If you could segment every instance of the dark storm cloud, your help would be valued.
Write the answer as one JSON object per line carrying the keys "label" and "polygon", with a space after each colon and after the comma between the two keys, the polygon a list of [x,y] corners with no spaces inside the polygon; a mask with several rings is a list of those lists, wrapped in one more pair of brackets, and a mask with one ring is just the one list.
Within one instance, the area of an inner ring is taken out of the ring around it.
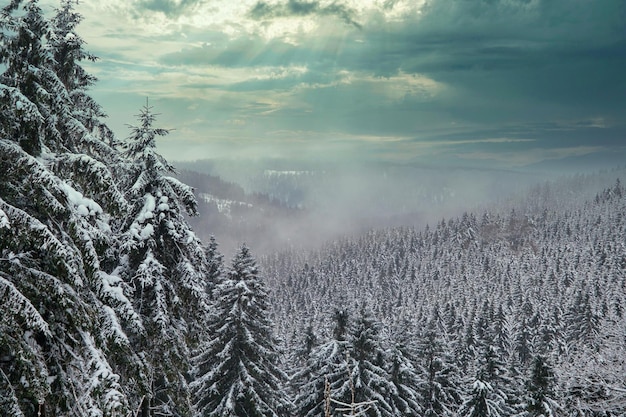
{"label": "dark storm cloud", "polygon": [[[590,145],[603,136],[603,145],[624,143],[626,135],[622,116],[626,110],[626,77],[622,76],[626,65],[626,32],[624,28],[626,2],[609,0],[600,2],[566,1],[534,2],[510,1],[468,1],[440,0],[424,10],[422,20],[394,26],[364,26],[365,42],[356,48],[368,48],[369,52],[353,50],[350,66],[385,76],[393,75],[397,71],[424,74],[448,86],[449,96],[430,104],[440,114],[447,114],[453,121],[496,126],[504,135],[509,124],[535,124],[530,137],[546,138],[556,134],[546,126],[538,128],[537,121],[548,123],[560,120],[583,120],[598,116],[606,117],[612,129],[597,129],[591,133],[579,127],[562,134],[571,143],[583,141]],[[420,103],[404,103],[419,112]],[[348,64],[348,58],[341,63]]]}
{"label": "dark storm cloud", "polygon": [[321,5],[319,1],[288,0],[286,3],[272,4],[262,1],[258,1],[248,13],[251,18],[258,20],[270,19],[282,17],[296,16],[298,17],[314,15],[321,16],[334,16],[339,18],[345,22],[358,28],[362,27],[355,19],[353,10],[346,6],[338,3],[334,3],[326,6]]}
{"label": "dark storm cloud", "polygon": [[509,0],[493,1],[470,1],[442,0],[425,9],[423,18],[415,24],[409,22],[404,27],[368,32],[373,48],[373,55],[383,59],[362,61],[360,65],[381,72],[395,68],[410,72],[425,73],[440,81],[475,93],[479,92],[501,98],[508,97],[514,99],[527,97],[564,103],[577,102],[597,105],[606,100],[623,102],[626,84],[621,72],[626,66],[626,33],[623,29],[626,7],[624,1],[608,0],[601,2],[563,1],[558,0],[539,2]]}

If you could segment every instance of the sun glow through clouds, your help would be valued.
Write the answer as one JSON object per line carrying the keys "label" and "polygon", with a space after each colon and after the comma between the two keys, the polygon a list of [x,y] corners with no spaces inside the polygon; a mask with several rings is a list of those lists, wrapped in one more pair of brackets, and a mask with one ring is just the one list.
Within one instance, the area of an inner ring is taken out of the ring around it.
{"label": "sun glow through clouds", "polygon": [[[449,144],[449,158],[465,161],[481,158],[499,164],[508,159],[517,166],[524,158],[504,153],[488,138],[499,137],[534,140],[538,144],[531,160],[575,156],[583,149],[606,151],[623,139],[624,82],[617,70],[623,60],[624,33],[617,30],[621,7],[617,0],[610,0],[592,10],[585,2],[557,0],[553,3],[498,0],[493,2],[381,0],[257,0],[169,1],[143,0],[99,2],[84,0],[77,5],[85,20],[78,30],[87,42],[87,48],[102,59],[85,66],[100,79],[93,92],[111,114],[111,125],[123,135],[130,117],[146,95],[160,105],[164,116],[177,130],[171,134],[171,143],[183,136],[194,143],[204,143],[207,156],[211,154],[213,138],[232,137],[233,153],[259,140],[267,141],[269,155],[282,143],[271,135],[277,130],[317,132],[307,137],[332,147],[328,134],[369,137],[421,137],[440,156],[441,148],[433,145],[442,139]],[[396,143],[377,155],[426,155],[427,146],[381,139],[380,143]],[[165,144],[164,154],[177,159],[177,147]],[[459,153],[459,141],[481,149]],[[54,0],[43,0],[48,11],[56,4]]]}

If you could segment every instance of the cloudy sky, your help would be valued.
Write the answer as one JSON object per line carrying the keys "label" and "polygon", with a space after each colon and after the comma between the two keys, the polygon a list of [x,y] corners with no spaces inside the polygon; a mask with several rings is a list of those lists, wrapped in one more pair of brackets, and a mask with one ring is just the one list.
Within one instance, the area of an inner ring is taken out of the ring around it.
{"label": "cloudy sky", "polygon": [[623,0],[163,0],[82,0],[77,8],[85,17],[78,31],[88,43],[87,49],[102,58],[87,68],[100,79],[92,94],[104,107],[117,134],[125,138],[133,118],[148,96],[160,115],[159,126],[176,129],[158,144],[163,154],[173,161],[220,157],[269,157],[373,160],[513,168],[566,158],[613,159],[626,153],[626,5]]}

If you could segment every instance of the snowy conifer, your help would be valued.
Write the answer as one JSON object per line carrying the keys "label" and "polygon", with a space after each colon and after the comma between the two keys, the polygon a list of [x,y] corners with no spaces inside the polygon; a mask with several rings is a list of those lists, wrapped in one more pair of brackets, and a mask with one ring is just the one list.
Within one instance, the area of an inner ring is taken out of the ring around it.
{"label": "snowy conifer", "polygon": [[106,115],[101,106],[86,92],[96,81],[96,77],[86,72],[81,65],[82,61],[96,61],[97,57],[84,50],[84,40],[76,33],[76,27],[82,21],[82,16],[73,9],[78,0],[62,0],[60,6],[51,22],[50,39],[48,45],[51,55],[51,67],[66,90],[68,99],[71,105],[64,115],[63,122],[63,131],[64,135],[71,137],[74,149],[100,159],[113,169],[122,162],[117,152],[113,149],[117,143],[115,136],[102,120]]}
{"label": "snowy conifer", "polygon": [[21,403],[11,405],[30,415],[32,410],[56,414],[70,411],[76,401],[69,398],[80,398],[82,408],[95,413],[106,409],[121,413],[128,409],[128,394],[120,384],[120,376],[115,373],[116,361],[132,362],[132,355],[122,358],[106,358],[103,352],[112,348],[128,349],[126,337],[117,324],[121,318],[110,306],[127,311],[129,320],[135,318],[132,307],[114,277],[102,274],[100,269],[101,247],[107,247],[107,224],[100,205],[85,196],[53,173],[39,160],[30,155],[15,142],[0,139],[0,161],[4,169],[0,182],[0,209],[3,213],[3,226],[0,230],[0,273],[6,305],[16,307],[3,317],[1,347],[2,357],[15,358],[3,370],[6,377],[0,382],[19,399]]}
{"label": "snowy conifer", "polygon": [[214,236],[211,236],[208,244],[205,251],[206,255],[207,262],[206,275],[206,279],[210,288],[207,289],[209,292],[212,291],[212,287],[218,283],[222,273],[223,273],[223,256],[218,250],[218,245],[216,240]]}
{"label": "snowy conifer", "polygon": [[386,353],[389,369],[389,375],[390,381],[395,387],[391,394],[389,401],[394,411],[394,415],[400,415],[409,417],[422,415],[422,399],[418,390],[422,380],[422,376],[418,372],[413,363],[405,352],[405,348],[399,345],[395,345]]}
{"label": "snowy conifer", "polygon": [[473,382],[470,397],[464,402],[459,411],[459,415],[463,417],[500,417],[504,415],[502,411],[502,407],[505,399],[494,393],[493,388],[490,383],[485,381],[480,376]]}
{"label": "snowy conifer", "polygon": [[326,404],[326,385],[328,381],[331,398],[349,403],[350,397],[349,375],[353,364],[349,351],[351,345],[347,339],[350,324],[348,311],[343,308],[336,308],[332,317],[334,322],[333,337],[328,341],[316,347],[311,351],[305,367],[293,377],[294,381],[303,383],[298,387],[295,400],[296,414],[302,417],[320,417],[324,415]]}
{"label": "snowy conifer", "polygon": [[418,366],[424,378],[418,389],[421,396],[424,400],[424,417],[441,417],[454,414],[461,401],[460,388],[456,378],[460,377],[444,347],[442,337],[438,334],[437,321],[431,317],[424,332],[421,336],[417,346]]}
{"label": "snowy conifer", "polygon": [[513,380],[510,376],[507,370],[506,364],[503,360],[503,356],[497,348],[493,346],[484,346],[483,353],[480,362],[480,368],[477,380],[490,384],[490,389],[488,395],[488,399],[493,402],[492,409],[503,416],[513,415],[518,411],[519,405],[519,398],[518,381]]}
{"label": "snowy conifer", "polygon": [[127,198],[130,204],[130,211],[124,223],[121,248],[122,262],[118,272],[133,289],[135,307],[144,324],[145,332],[133,335],[139,350],[145,353],[151,366],[150,385],[143,408],[180,415],[188,415],[191,405],[185,376],[189,368],[188,349],[197,342],[189,337],[192,332],[200,332],[199,319],[206,313],[206,285],[203,273],[206,261],[203,247],[183,217],[183,213],[196,214],[196,201],[191,188],[168,175],[174,169],[156,150],[156,136],[166,135],[168,130],[152,127],[156,117],[147,103],[138,115],[140,126],[131,126],[131,134],[128,139],[126,155],[130,161]]}
{"label": "snowy conifer", "polygon": [[18,114],[25,110],[31,114],[35,113],[30,103],[36,105],[38,118],[42,121],[34,126],[23,126],[17,125],[16,131],[11,132],[13,137],[25,151],[33,155],[39,155],[44,145],[43,132],[49,133],[51,121],[51,113],[49,109],[49,93],[43,85],[45,76],[50,75],[47,69],[50,63],[50,56],[45,47],[45,42],[49,29],[37,0],[31,0],[24,3],[18,0],[13,0],[8,5],[3,7],[0,17],[0,64],[4,65],[4,71],[0,76],[0,84],[17,89],[23,95],[23,99],[7,101],[6,91],[3,95],[2,100],[3,113],[10,104],[15,103],[15,110]]}
{"label": "snowy conifer", "polygon": [[[392,417],[395,411],[390,404],[391,397],[397,395],[396,387],[390,381],[389,375],[385,369],[385,359],[379,336],[381,325],[375,319],[371,311],[364,306],[362,306],[351,336],[351,355],[352,359],[349,384],[345,384],[336,394],[338,398],[347,403],[353,402],[360,403],[373,402],[364,415],[380,417]],[[345,389],[350,388],[351,383],[355,395]]]}
{"label": "snowy conifer", "polygon": [[533,361],[530,376],[527,381],[526,388],[526,395],[524,407],[525,416],[530,417],[553,417],[560,408],[559,404],[554,400],[555,396],[554,390],[556,385],[553,369],[543,356],[537,355]]}
{"label": "snowy conifer", "polygon": [[290,409],[290,403],[285,397],[282,385],[284,376],[277,366],[276,340],[272,334],[272,324],[268,316],[269,309],[268,295],[260,278],[256,263],[245,244],[234,257],[230,270],[214,290],[215,307],[207,324],[211,339],[204,343],[194,361],[197,367],[195,379],[191,384],[196,411],[203,416],[275,417],[287,415]]}

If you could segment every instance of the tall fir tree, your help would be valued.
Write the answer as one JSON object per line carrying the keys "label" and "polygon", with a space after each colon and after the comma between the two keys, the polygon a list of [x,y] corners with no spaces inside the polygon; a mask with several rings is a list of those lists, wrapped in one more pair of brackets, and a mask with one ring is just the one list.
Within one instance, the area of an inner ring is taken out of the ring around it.
{"label": "tall fir tree", "polygon": [[272,323],[269,318],[269,306],[268,295],[260,278],[256,263],[245,244],[235,256],[230,269],[224,278],[216,287],[214,291],[215,306],[207,324],[211,338],[202,344],[194,360],[197,370],[194,380],[191,384],[195,407],[199,415],[217,417],[235,416],[242,417],[276,417],[288,415],[292,406],[285,396],[283,386],[285,376],[278,367],[277,341],[272,333]]}
{"label": "tall fir tree", "polygon": [[489,383],[491,389],[489,393],[489,397],[497,408],[499,415],[504,416],[514,415],[519,411],[520,393],[518,382],[511,378],[507,369],[507,365],[503,358],[505,357],[497,347],[493,346],[485,346],[483,350],[479,366],[479,372],[477,380]]}
{"label": "tall fir tree", "polygon": [[424,401],[419,391],[423,381],[423,376],[416,365],[414,346],[412,344],[415,338],[412,322],[414,321],[407,315],[404,314],[398,326],[387,334],[387,350],[385,354],[390,381],[395,387],[395,392],[391,394],[390,402],[394,410],[394,414],[401,415],[409,417],[422,415],[423,410],[422,405]]}
{"label": "tall fir tree", "polygon": [[[63,134],[72,139],[74,149],[105,161],[115,169],[121,162],[119,154],[112,148],[119,144],[113,133],[102,120],[106,115],[103,109],[88,93],[88,89],[97,81],[96,77],[88,73],[82,66],[82,62],[87,61],[95,62],[98,58],[84,49],[85,42],[75,30],[82,20],[82,16],[74,10],[79,0],[62,0],[59,8],[51,21],[48,46],[51,56],[51,66],[60,81],[67,91],[68,100],[71,105],[64,116],[64,123]],[[116,168],[116,174],[122,174]]]}
{"label": "tall fir tree", "polygon": [[[350,373],[350,387],[353,391],[353,395],[347,396],[348,392],[338,392],[339,396],[347,403],[351,402],[362,403],[372,402],[365,413],[366,416],[391,417],[395,411],[390,404],[391,397],[398,394],[395,386],[391,382],[385,366],[385,358],[379,337],[381,325],[373,316],[373,312],[362,304],[350,339],[351,343],[350,349],[352,361]],[[348,397],[351,401],[345,401]]]}
{"label": "tall fir tree", "polygon": [[418,389],[421,396],[424,400],[424,417],[443,417],[456,413],[457,409],[461,402],[460,385],[457,380],[459,373],[445,349],[442,337],[439,332],[437,319],[433,317],[429,321],[417,344],[418,366],[424,377]]}
{"label": "tall fir tree", "polygon": [[526,392],[524,408],[524,414],[528,417],[554,417],[561,407],[555,400],[555,392],[556,382],[553,368],[543,356],[538,355],[533,359],[529,377],[526,384]]}
{"label": "tall fir tree", "polygon": [[[140,380],[138,373],[118,374],[119,370],[129,364],[135,369],[138,361],[120,324],[124,320],[130,325],[142,327],[120,280],[104,268],[112,242],[109,212],[113,207],[124,208],[125,199],[118,191],[107,165],[85,155],[73,154],[61,130],[72,107],[67,90],[55,73],[49,47],[50,28],[37,1],[14,0],[2,9],[0,20],[0,62],[5,67],[0,79],[0,166],[0,210],[4,214],[0,233],[0,282],[3,305],[10,307],[0,322],[1,389],[9,400],[1,405],[0,414],[17,415],[113,414],[125,414],[132,405],[134,384],[125,382]],[[58,162],[65,157],[83,160],[82,175],[72,169],[63,169]]]}
{"label": "tall fir tree", "polygon": [[504,415],[502,408],[505,400],[494,391],[490,383],[485,381],[480,374],[473,383],[470,395],[465,402],[461,406],[458,414],[462,417],[502,417]]}
{"label": "tall fir tree", "polygon": [[122,262],[118,272],[133,289],[135,307],[144,324],[145,332],[132,334],[132,338],[149,363],[149,387],[145,393],[146,399],[143,406],[144,414],[166,413],[183,416],[191,412],[191,404],[186,376],[190,368],[189,351],[198,341],[190,335],[203,333],[198,319],[207,313],[207,283],[203,274],[206,266],[205,250],[183,217],[183,213],[197,215],[195,198],[192,188],[169,176],[175,169],[156,150],[156,137],[166,135],[169,130],[153,127],[156,117],[147,102],[138,116],[140,126],[130,126],[131,132],[126,144],[126,157],[130,160],[129,175],[125,181],[130,208],[129,213],[124,222],[121,248]]}
{"label": "tall fir tree", "polygon": [[[300,384],[296,389],[295,406],[297,415],[303,417],[323,417],[326,410],[328,395],[334,399],[349,402],[350,394],[349,375],[353,365],[353,360],[350,356],[350,343],[348,339],[350,328],[350,316],[346,308],[344,306],[335,309],[332,315],[333,326],[332,331],[332,337],[326,342],[312,349],[305,366],[291,379]],[[327,393],[327,383],[329,391]]]}
{"label": "tall fir tree", "polygon": [[[4,71],[0,76],[0,82],[3,86],[2,109],[4,118],[10,110],[17,116],[22,116],[25,111],[29,114],[30,124],[15,122],[9,124],[7,119],[3,120],[4,134],[15,141],[29,154],[38,156],[46,144],[46,138],[51,132],[50,92],[45,88],[44,75],[50,75],[51,56],[44,46],[50,29],[37,0],[24,1],[14,0],[3,8],[0,17],[0,64],[4,66]],[[21,95],[16,99],[17,91]]]}

